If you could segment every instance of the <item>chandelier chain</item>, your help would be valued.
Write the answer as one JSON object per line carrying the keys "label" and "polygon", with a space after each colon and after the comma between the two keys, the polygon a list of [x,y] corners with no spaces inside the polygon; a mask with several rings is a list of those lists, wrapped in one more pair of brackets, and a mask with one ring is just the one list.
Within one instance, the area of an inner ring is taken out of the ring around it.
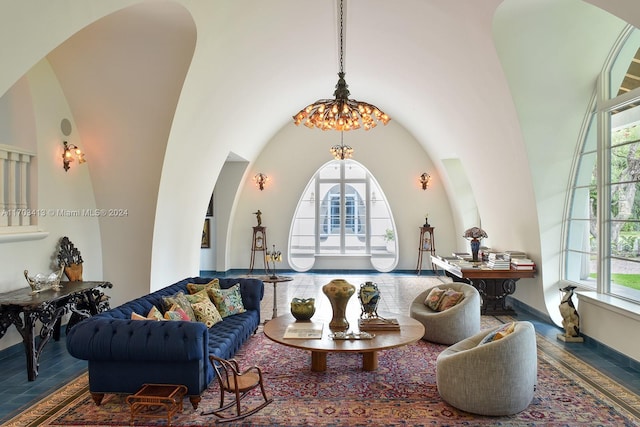
{"label": "chandelier chain", "polygon": [[[339,0],[339,64],[338,81],[335,87],[334,99],[320,99],[302,109],[293,117],[295,125],[303,123],[306,127],[327,130],[347,131],[362,128],[368,130],[374,128],[379,121],[385,126],[391,118],[375,106],[366,102],[349,99],[350,93],[345,79],[344,64],[344,28],[345,24],[344,7],[344,0]],[[340,147],[350,150],[349,155],[353,150],[342,142]]]}
{"label": "chandelier chain", "polygon": [[339,67],[341,73],[344,73],[344,26],[343,21],[344,13],[343,4],[343,0],[340,0],[340,32],[339,36],[340,52],[340,56],[339,60],[340,62]]}

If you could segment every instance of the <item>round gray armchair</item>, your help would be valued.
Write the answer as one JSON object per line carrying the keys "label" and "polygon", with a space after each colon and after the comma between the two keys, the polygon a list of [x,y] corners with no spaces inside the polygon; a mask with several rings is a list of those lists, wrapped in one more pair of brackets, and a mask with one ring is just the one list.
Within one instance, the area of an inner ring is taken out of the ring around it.
{"label": "round gray armchair", "polygon": [[480,308],[480,294],[473,286],[458,282],[452,282],[436,286],[441,289],[450,288],[464,294],[463,299],[456,305],[443,311],[434,311],[425,304],[425,300],[433,287],[428,289],[417,296],[410,306],[410,316],[423,324],[425,328],[423,339],[431,342],[450,345],[469,337],[479,332],[481,315]]}
{"label": "round gray armchair", "polygon": [[450,347],[438,355],[436,362],[436,380],[439,393],[443,400],[456,408],[475,414],[495,416],[511,415],[526,409],[533,400],[537,378],[537,352],[535,331],[532,323],[525,321],[514,322],[513,331],[502,338],[495,339],[496,332],[510,326],[509,324],[483,331]]}

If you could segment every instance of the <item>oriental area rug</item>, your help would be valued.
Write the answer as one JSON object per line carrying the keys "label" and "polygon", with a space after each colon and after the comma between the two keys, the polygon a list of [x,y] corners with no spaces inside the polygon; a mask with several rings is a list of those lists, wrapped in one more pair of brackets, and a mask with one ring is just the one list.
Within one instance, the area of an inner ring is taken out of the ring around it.
{"label": "oriental area rug", "polygon": [[[640,400],[638,396],[565,351],[558,345],[538,334],[538,384],[533,401],[527,409],[513,416],[495,417],[477,416],[454,408],[441,399],[437,391],[435,371],[437,355],[447,347],[421,341],[413,345],[379,352],[379,369],[372,372],[361,371],[361,356],[355,354],[333,353],[327,355],[327,372],[310,372],[310,353],[273,343],[260,331],[244,345],[236,357],[242,369],[256,364],[263,369],[267,391],[275,401],[261,411],[243,420],[221,424],[228,426],[533,426],[640,426]],[[89,395],[87,375],[82,375],[8,422],[5,426],[130,426],[130,411],[123,395],[106,395],[101,406],[96,406]],[[172,419],[172,425],[178,427],[215,425],[215,416],[202,416],[200,412],[214,409],[219,404],[219,390],[215,380],[204,394],[198,410],[194,410],[186,398],[183,411]],[[135,419],[136,426],[152,426],[167,425],[167,417],[159,413],[157,419]],[[483,329],[512,319],[483,316]],[[243,401],[250,405],[260,399],[252,396]]]}

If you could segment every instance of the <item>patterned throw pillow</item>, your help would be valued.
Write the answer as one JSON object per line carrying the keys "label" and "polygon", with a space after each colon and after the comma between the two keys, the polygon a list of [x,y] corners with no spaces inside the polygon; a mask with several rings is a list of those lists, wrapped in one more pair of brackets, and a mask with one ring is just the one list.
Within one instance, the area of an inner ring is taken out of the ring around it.
{"label": "patterned throw pillow", "polygon": [[479,344],[480,345],[496,341],[503,338],[511,333],[515,330],[515,322],[511,322],[506,324],[494,331],[485,336]]}
{"label": "patterned throw pillow", "polygon": [[227,289],[212,289],[213,297],[213,301],[222,318],[235,314],[244,313],[246,310],[243,305],[240,290],[240,284],[236,284]]}
{"label": "patterned throw pillow", "polygon": [[164,317],[164,319],[169,320],[180,320],[189,321],[190,319],[187,314],[181,307],[176,304],[174,304],[169,310],[165,312]]}
{"label": "patterned throw pillow", "polygon": [[132,312],[131,315],[131,319],[134,320],[150,320],[145,317],[140,315],[135,312]]}
{"label": "patterned throw pillow", "polygon": [[133,320],[155,320],[157,321],[164,320],[162,313],[154,306],[153,305],[151,309],[149,312],[146,317],[138,314],[139,313],[133,312],[132,311],[131,318]]}
{"label": "patterned throw pillow", "polygon": [[435,311],[437,311],[441,300],[446,290],[436,287],[432,288],[424,302],[426,306]]}
{"label": "patterned throw pillow", "polygon": [[179,306],[187,315],[189,320],[195,321],[196,319],[190,304],[182,290],[176,294],[172,296],[167,297],[163,297],[164,302],[166,307],[170,310],[173,305]]}
{"label": "patterned throw pillow", "polygon": [[217,323],[223,320],[220,314],[213,303],[207,298],[207,301],[197,302],[192,304],[192,307],[196,316],[197,321],[204,323],[208,328],[210,328]]}
{"label": "patterned throw pillow", "polygon": [[198,292],[190,295],[185,295],[185,297],[189,302],[192,306],[195,303],[206,301],[211,301],[208,294],[206,289],[203,289]]}
{"label": "patterned throw pillow", "polygon": [[147,319],[156,320],[164,320],[163,314],[160,311],[156,306],[153,306],[146,316]]}
{"label": "patterned throw pillow", "polygon": [[204,289],[220,289],[219,280],[218,278],[211,280],[209,283],[205,284],[199,284],[189,283],[186,285],[187,291],[188,289],[189,294],[195,294]]}
{"label": "patterned throw pillow", "polygon": [[464,293],[456,291],[454,289],[448,288],[443,294],[438,306],[437,311],[441,312],[446,310],[458,304],[464,297]]}

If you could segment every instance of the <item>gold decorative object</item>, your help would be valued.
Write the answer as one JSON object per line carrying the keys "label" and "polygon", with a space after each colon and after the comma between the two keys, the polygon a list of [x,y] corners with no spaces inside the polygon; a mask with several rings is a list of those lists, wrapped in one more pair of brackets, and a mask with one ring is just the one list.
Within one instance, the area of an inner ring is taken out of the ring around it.
{"label": "gold decorative object", "polygon": [[58,271],[52,273],[47,276],[41,273],[39,273],[29,278],[28,270],[24,270],[24,274],[27,281],[32,290],[31,295],[50,289],[57,291],[61,289],[60,281],[64,270],[64,265]]}

